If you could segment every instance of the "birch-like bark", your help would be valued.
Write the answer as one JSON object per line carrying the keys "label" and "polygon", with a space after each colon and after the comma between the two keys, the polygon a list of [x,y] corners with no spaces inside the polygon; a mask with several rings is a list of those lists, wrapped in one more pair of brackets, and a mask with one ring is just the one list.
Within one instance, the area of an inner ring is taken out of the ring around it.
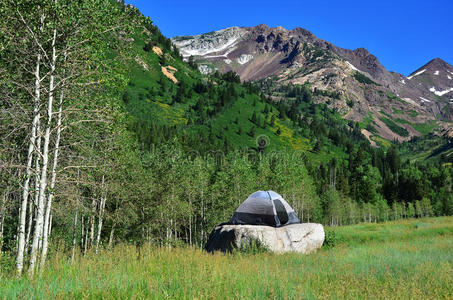
{"label": "birch-like bark", "polygon": [[103,222],[103,217],[104,209],[106,201],[105,181],[105,177],[103,174],[102,179],[102,192],[101,201],[99,209],[98,223],[98,227],[96,241],[96,253],[98,253],[98,251],[100,240]]}
{"label": "birch-like bark", "polygon": [[41,67],[41,54],[39,53],[36,60],[35,75],[35,86],[34,105],[33,118],[27,158],[26,171],[24,184],[23,186],[22,201],[20,209],[18,232],[18,246],[16,262],[16,267],[17,275],[21,276],[23,270],[25,243],[25,228],[27,208],[28,199],[29,197],[30,179],[32,171],[31,168],[33,159],[33,155],[36,138],[37,128],[36,128],[40,118],[39,110],[40,106],[41,88],[40,65]]}
{"label": "birch-like bark", "polygon": [[62,116],[62,108],[63,104],[64,94],[63,89],[60,94],[58,113],[57,120],[57,128],[55,145],[53,161],[51,176],[50,188],[47,202],[44,222],[43,239],[43,243],[41,259],[40,265],[43,267],[45,263],[48,250],[48,238],[50,234],[51,222],[51,212],[55,186],[57,170],[60,140],[61,136]]}
{"label": "birch-like bark", "polygon": [[42,154],[43,158],[40,182],[39,201],[38,200],[37,216],[34,233],[31,254],[29,269],[29,275],[33,276],[34,274],[38,251],[38,244],[41,239],[41,235],[43,230],[44,216],[44,203],[47,184],[47,174],[49,155],[49,149],[52,120],[53,111],[54,89],[55,72],[57,56],[56,55],[56,44],[57,30],[53,29],[52,50],[52,60],[50,65],[49,94],[48,99],[47,116],[48,114],[44,139],[43,152]]}
{"label": "birch-like bark", "polygon": [[89,241],[90,247],[93,247],[94,245],[94,239],[95,223],[96,205],[96,201],[94,197],[91,204],[91,211],[90,224]]}
{"label": "birch-like bark", "polygon": [[[85,232],[84,221],[84,217],[82,213],[81,215],[81,249],[84,249],[85,249]],[[85,250],[83,252],[83,254],[85,254]]]}
{"label": "birch-like bark", "polygon": [[26,252],[28,251],[30,244],[30,239],[32,227],[32,225],[34,214],[34,205],[33,201],[29,201],[29,211],[28,220],[27,231],[26,235],[25,246],[24,248]]}
{"label": "birch-like bark", "polygon": [[75,256],[77,237],[77,230],[78,212],[78,204],[77,207],[74,217],[73,226],[73,233],[72,248],[71,263],[73,264],[75,260]]}
{"label": "birch-like bark", "polygon": [[34,209],[37,205],[39,197],[39,193],[40,171],[40,161],[41,157],[40,153],[41,149],[41,137],[40,120],[38,120],[36,131],[36,148],[38,153],[35,158],[35,192],[34,201],[29,200],[29,212],[27,230],[25,245],[25,249],[26,253],[28,252],[30,244],[30,238],[32,229],[32,225],[34,216]]}
{"label": "birch-like bark", "polygon": [[89,228],[85,228],[85,238],[84,251],[84,255],[86,254],[88,246],[89,230]]}
{"label": "birch-like bark", "polygon": [[109,242],[108,244],[110,249],[112,248],[113,244],[114,235],[115,229],[115,225],[117,224],[113,223],[110,233],[109,238]]}
{"label": "birch-like bark", "polygon": [[190,192],[189,195],[189,245],[192,246],[192,200]]}
{"label": "birch-like bark", "polygon": [[4,226],[4,221],[6,213],[6,205],[8,197],[9,192],[9,188],[6,188],[4,191],[2,199],[0,199],[1,203],[0,201],[0,253],[3,246],[3,242]]}

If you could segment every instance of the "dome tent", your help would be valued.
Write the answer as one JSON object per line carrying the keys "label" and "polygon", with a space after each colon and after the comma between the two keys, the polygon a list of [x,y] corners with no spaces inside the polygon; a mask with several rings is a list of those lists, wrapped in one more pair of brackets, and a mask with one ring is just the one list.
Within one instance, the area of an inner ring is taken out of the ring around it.
{"label": "dome tent", "polygon": [[264,225],[278,227],[291,224],[300,223],[300,221],[295,212],[288,203],[284,200],[282,196],[273,191],[257,191],[248,197],[237,209],[228,223],[236,225]]}

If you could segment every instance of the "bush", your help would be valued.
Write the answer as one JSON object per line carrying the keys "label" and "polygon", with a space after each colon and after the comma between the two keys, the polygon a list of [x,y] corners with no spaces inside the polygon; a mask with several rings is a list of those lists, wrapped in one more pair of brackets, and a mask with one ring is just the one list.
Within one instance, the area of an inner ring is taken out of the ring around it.
{"label": "bush", "polygon": [[241,245],[241,247],[234,250],[233,253],[237,253],[249,255],[253,255],[265,253],[269,252],[269,251],[268,247],[263,244],[258,240],[251,240],[250,243],[244,244],[246,245]]}
{"label": "bush", "polygon": [[386,124],[389,129],[393,132],[403,137],[407,137],[409,136],[409,132],[404,128],[398,125],[393,121],[389,119],[384,117],[380,117],[379,119]]}
{"label": "bush", "polygon": [[5,252],[2,252],[0,247],[0,274],[13,274],[15,270],[15,257],[9,253]]}
{"label": "bush", "polygon": [[357,71],[356,71],[353,76],[358,82],[365,84],[369,84],[380,85],[378,84],[363,74]]}
{"label": "bush", "polygon": [[343,241],[342,237],[335,232],[334,230],[325,228],[325,239],[323,245],[324,248],[328,248],[329,249],[334,247],[342,243]]}

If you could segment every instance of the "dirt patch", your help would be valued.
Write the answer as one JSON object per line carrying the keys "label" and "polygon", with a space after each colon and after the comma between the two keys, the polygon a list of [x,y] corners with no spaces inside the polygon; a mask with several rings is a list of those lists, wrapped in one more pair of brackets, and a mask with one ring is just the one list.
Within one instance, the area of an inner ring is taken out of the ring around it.
{"label": "dirt patch", "polygon": [[365,129],[362,129],[361,132],[370,142],[371,146],[376,147],[378,147],[375,141],[371,140],[372,133]]}
{"label": "dirt patch", "polygon": [[163,53],[162,49],[156,46],[153,46],[152,51],[153,49],[153,52],[159,56],[162,56],[163,54]]}
{"label": "dirt patch", "polygon": [[173,73],[177,71],[177,69],[175,67],[171,66],[167,66],[167,69],[171,70]]}
{"label": "dirt patch", "polygon": [[164,67],[162,66],[161,68],[162,72],[165,76],[171,80],[176,84],[178,83],[178,80],[175,78],[174,73],[175,71],[176,73],[177,69],[171,66]]}

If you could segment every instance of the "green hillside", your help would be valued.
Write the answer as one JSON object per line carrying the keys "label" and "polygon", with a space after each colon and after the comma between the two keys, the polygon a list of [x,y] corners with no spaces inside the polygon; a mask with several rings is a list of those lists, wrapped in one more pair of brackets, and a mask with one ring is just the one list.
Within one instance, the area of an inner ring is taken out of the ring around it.
{"label": "green hillside", "polygon": [[[342,159],[346,157],[346,143],[355,144],[355,140],[366,141],[359,133],[348,134],[352,125],[347,123],[325,106],[315,106],[311,100],[298,103],[297,107],[285,101],[276,102],[261,93],[261,89],[256,85],[241,83],[237,75],[232,73],[222,74],[218,73],[208,76],[201,75],[195,64],[184,62],[178,52],[148,19],[144,19],[134,30],[129,71],[130,78],[123,99],[127,109],[133,117],[131,125],[146,149],[174,136],[184,140],[184,146],[188,149],[204,152],[213,150],[238,149],[254,149],[258,151],[287,150],[303,151],[314,161],[327,161],[334,157]],[[329,138],[330,125],[336,132],[343,132],[341,139],[347,139],[347,142]],[[171,70],[177,82],[164,75],[162,68]],[[309,93],[310,100],[312,96],[308,89],[304,89],[304,93]],[[310,126],[313,120],[319,127]]]}

